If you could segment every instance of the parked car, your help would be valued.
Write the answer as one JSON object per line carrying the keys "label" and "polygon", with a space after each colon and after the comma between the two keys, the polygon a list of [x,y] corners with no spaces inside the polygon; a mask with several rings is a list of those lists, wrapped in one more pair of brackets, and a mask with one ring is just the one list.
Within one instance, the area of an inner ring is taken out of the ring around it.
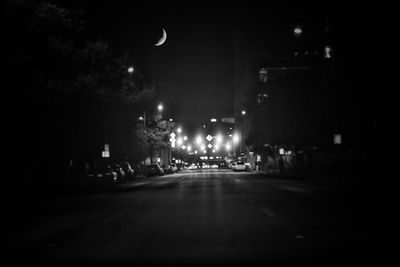
{"label": "parked car", "polygon": [[246,169],[244,170],[249,171],[251,170],[251,166],[250,163],[247,162],[245,163]]}
{"label": "parked car", "polygon": [[172,168],[173,172],[177,172],[178,171],[178,167],[175,163],[171,163],[170,165]]}
{"label": "parked car", "polygon": [[163,170],[165,174],[170,174],[174,173],[172,166],[167,164],[164,164],[162,167]]}
{"label": "parked car", "polygon": [[157,164],[150,164],[152,165],[147,165],[146,168],[146,176],[161,175],[165,174],[164,173],[163,169]]}
{"label": "parked car", "polygon": [[232,170],[237,171],[244,171],[246,170],[246,166],[244,162],[240,161],[238,161],[233,163],[232,164]]}
{"label": "parked car", "polygon": [[88,173],[88,178],[94,179],[105,182],[111,182],[113,183],[117,181],[118,179],[118,175],[109,165],[107,166],[98,166],[89,170]]}
{"label": "parked car", "polygon": [[200,168],[199,165],[197,165],[193,163],[187,168],[190,170],[196,170]]}
{"label": "parked car", "polygon": [[131,166],[129,162],[125,162],[121,164],[121,166],[123,170],[125,173],[126,179],[133,179],[135,175],[135,172]]}

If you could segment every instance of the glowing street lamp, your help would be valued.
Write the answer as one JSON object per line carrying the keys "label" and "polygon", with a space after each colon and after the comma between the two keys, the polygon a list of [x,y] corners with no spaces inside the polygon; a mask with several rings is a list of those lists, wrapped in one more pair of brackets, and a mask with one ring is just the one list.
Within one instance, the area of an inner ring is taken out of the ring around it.
{"label": "glowing street lamp", "polygon": [[157,108],[159,112],[162,112],[163,108],[163,105],[160,103]]}
{"label": "glowing street lamp", "polygon": [[181,127],[180,126],[177,130],[177,133],[181,133],[182,131]]}
{"label": "glowing street lamp", "polygon": [[196,138],[196,142],[198,145],[202,144],[202,138],[199,134]]}
{"label": "glowing street lamp", "polygon": [[234,144],[235,144],[239,143],[240,139],[239,135],[236,133],[235,133],[232,138],[233,138],[233,140]]}
{"label": "glowing street lamp", "polygon": [[302,33],[302,28],[300,26],[296,26],[293,30],[294,35],[297,37],[299,37]]}
{"label": "glowing street lamp", "polygon": [[227,151],[230,151],[231,149],[231,144],[229,143],[227,143],[226,146],[225,146]]}
{"label": "glowing street lamp", "polygon": [[246,115],[246,111],[244,110],[242,110],[241,113],[244,117]]}
{"label": "glowing street lamp", "polygon": [[178,137],[177,140],[177,145],[180,146],[183,144],[183,139],[180,137]]}
{"label": "glowing street lamp", "polygon": [[187,137],[187,136],[184,136],[183,138],[186,142],[188,138]]}
{"label": "glowing street lamp", "polygon": [[188,145],[187,150],[188,151],[190,152],[192,148],[191,145]]}
{"label": "glowing street lamp", "polygon": [[128,73],[132,74],[132,72],[133,74],[135,70],[133,66],[130,66],[128,69]]}
{"label": "glowing street lamp", "polygon": [[218,134],[216,138],[216,144],[219,144],[223,142],[223,136],[220,134]]}

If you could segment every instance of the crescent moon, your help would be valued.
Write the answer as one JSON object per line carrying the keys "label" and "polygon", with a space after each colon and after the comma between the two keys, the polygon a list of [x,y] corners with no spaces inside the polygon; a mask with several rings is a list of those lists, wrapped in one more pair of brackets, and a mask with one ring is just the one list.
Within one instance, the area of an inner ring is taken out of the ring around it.
{"label": "crescent moon", "polygon": [[165,44],[165,42],[167,38],[167,34],[164,28],[161,30],[163,30],[163,34],[161,38],[159,40],[154,46],[161,46],[164,42]]}

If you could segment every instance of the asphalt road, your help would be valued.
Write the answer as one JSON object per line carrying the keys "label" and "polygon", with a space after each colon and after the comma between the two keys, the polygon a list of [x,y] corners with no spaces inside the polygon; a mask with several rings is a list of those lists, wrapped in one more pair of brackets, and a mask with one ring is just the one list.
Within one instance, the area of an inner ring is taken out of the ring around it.
{"label": "asphalt road", "polygon": [[273,177],[252,173],[239,173],[228,171],[197,171],[150,178],[144,178],[114,188],[108,192],[71,194],[44,196],[32,194],[24,197],[17,194],[4,196],[3,200],[13,204],[4,212],[6,236],[2,242],[5,248],[7,263],[92,264],[200,264],[232,265],[267,264],[297,264],[317,263],[321,266],[337,266],[341,263],[365,264],[392,260],[395,249],[389,242],[397,240],[387,236],[392,230],[393,201],[398,196],[391,196],[365,189],[356,184],[337,184]]}

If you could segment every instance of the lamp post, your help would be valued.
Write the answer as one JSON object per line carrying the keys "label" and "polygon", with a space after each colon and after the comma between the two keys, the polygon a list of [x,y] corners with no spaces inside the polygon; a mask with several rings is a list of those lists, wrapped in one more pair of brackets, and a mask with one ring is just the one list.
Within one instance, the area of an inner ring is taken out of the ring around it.
{"label": "lamp post", "polygon": [[245,117],[247,113],[246,110],[242,110],[241,113],[241,130],[239,134],[240,134],[239,138],[240,153],[242,153],[242,143],[244,139],[246,136],[246,132]]}
{"label": "lamp post", "polygon": [[147,113],[143,112],[143,116],[141,116],[140,115],[139,120],[141,120],[143,121],[143,127],[145,131],[146,123],[146,114]]}

